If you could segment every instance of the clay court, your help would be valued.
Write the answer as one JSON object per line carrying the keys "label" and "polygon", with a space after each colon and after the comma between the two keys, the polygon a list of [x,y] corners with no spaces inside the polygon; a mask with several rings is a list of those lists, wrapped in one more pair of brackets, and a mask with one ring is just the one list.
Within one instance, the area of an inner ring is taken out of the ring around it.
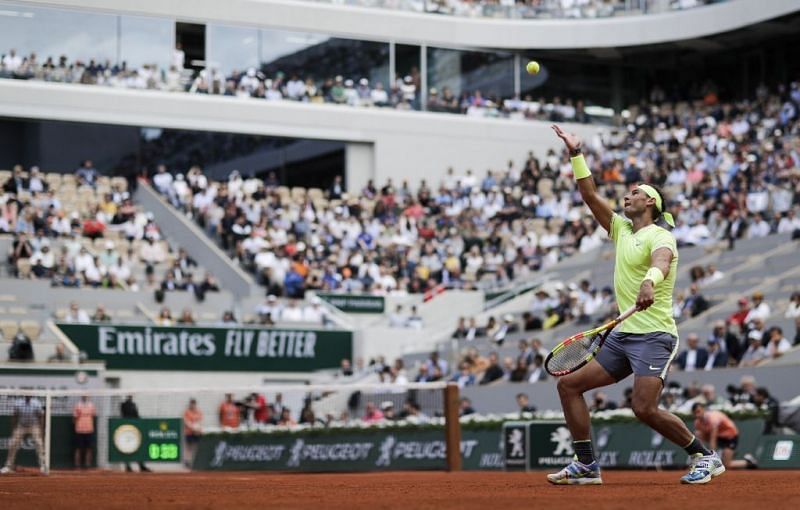
{"label": "clay court", "polygon": [[55,473],[48,477],[23,474],[0,478],[0,502],[3,509],[89,508],[93,509],[192,508],[224,509],[268,507],[286,509],[315,508],[347,509],[366,508],[440,509],[445,508],[473,509],[538,507],[566,508],[582,505],[597,510],[624,508],[670,509],[695,507],[699,496],[716,507],[731,510],[761,507],[800,508],[800,471],[731,471],[707,486],[681,486],[677,481],[681,472],[607,471],[604,475],[605,486],[599,487],[557,487],[548,485],[543,478],[544,472],[522,473],[475,472],[448,473],[438,472],[395,472],[372,474],[279,474],[247,473],[189,474]]}

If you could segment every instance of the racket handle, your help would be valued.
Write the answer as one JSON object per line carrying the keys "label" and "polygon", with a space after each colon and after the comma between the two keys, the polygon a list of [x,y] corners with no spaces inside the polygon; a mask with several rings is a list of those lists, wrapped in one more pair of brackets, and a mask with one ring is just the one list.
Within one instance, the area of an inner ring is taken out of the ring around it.
{"label": "racket handle", "polygon": [[637,311],[636,305],[634,305],[622,313],[621,312],[620,316],[614,321],[618,323],[623,321],[628,318],[634,313]]}

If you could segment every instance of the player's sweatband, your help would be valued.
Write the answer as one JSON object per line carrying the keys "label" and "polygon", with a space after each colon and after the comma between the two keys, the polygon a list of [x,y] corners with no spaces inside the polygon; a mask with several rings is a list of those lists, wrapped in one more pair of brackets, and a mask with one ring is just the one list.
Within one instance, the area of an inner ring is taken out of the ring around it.
{"label": "player's sweatband", "polygon": [[575,180],[578,180],[586,178],[591,177],[591,173],[582,154],[571,158],[570,160]]}
{"label": "player's sweatband", "polygon": [[650,267],[645,276],[643,281],[648,280],[652,281],[654,288],[665,279],[664,275],[660,269],[656,267]]}

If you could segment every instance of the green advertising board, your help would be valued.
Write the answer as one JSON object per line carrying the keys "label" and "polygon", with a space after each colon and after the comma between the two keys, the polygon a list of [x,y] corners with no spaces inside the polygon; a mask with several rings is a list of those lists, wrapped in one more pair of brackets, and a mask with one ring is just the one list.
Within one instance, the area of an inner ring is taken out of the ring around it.
{"label": "green advertising board", "polygon": [[781,468],[797,469],[800,468],[800,436],[792,435],[766,435],[761,438],[761,442],[758,447],[756,454],[760,467],[772,469]]}
{"label": "green advertising board", "polygon": [[[71,416],[53,416],[51,424],[51,468],[59,469],[70,468],[74,466],[74,446],[73,421]],[[24,438],[16,457],[16,466],[37,467],[38,463],[33,439],[29,436]],[[8,450],[12,433],[10,416],[2,415],[0,419],[0,463],[4,463],[8,454]],[[97,448],[94,448],[92,454],[94,459],[92,465],[96,465]]]}
{"label": "green advertising board", "polygon": [[108,422],[108,462],[181,462],[182,456],[182,420],[169,418],[148,418],[144,419],[110,418]]}
{"label": "green advertising board", "polygon": [[378,314],[384,313],[385,307],[385,301],[384,297],[365,294],[344,294],[322,293],[316,293],[317,296],[328,303],[344,312],[351,313]]}
{"label": "green advertising board", "polygon": [[[602,467],[638,468],[637,467],[681,468],[687,465],[688,458],[685,451],[645,425],[637,421],[597,423],[593,425],[593,443],[597,459]],[[531,469],[563,466],[571,462],[574,454],[571,435],[564,422],[530,422],[528,431],[529,459],[525,459]],[[741,458],[745,453],[755,453],[762,434],[763,420],[758,418],[735,421],[741,435],[736,457]],[[514,463],[508,465],[507,459],[507,469],[515,469],[519,467]],[[518,463],[523,461],[514,459]]]}
{"label": "green advertising board", "polygon": [[[363,431],[274,433],[209,434],[202,437],[193,461],[193,470],[257,470],[325,472],[392,470],[432,470],[445,468],[446,450],[443,428],[400,428],[396,429],[368,429]],[[502,469],[498,430],[462,430],[461,450],[464,469]]]}
{"label": "green advertising board", "polygon": [[83,325],[59,323],[58,326],[80,350],[86,352],[90,359],[105,361],[109,370],[163,370],[290,372],[306,372],[339,367],[343,358],[352,359],[352,333],[348,331],[274,329],[276,328],[168,327],[104,324]]}

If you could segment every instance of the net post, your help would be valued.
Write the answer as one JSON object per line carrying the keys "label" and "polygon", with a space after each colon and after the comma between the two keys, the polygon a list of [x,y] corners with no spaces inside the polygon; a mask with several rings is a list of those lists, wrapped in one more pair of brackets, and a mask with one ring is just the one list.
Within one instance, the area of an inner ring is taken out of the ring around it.
{"label": "net post", "polygon": [[445,426],[446,456],[446,467],[448,471],[461,471],[462,467],[461,448],[461,432],[459,420],[459,388],[457,384],[453,383],[448,383],[444,390],[445,395],[444,402]]}
{"label": "net post", "polygon": [[44,467],[46,472],[49,473],[51,465],[51,450],[52,428],[52,396],[51,391],[48,390],[45,395],[45,425],[43,446],[44,448]]}

